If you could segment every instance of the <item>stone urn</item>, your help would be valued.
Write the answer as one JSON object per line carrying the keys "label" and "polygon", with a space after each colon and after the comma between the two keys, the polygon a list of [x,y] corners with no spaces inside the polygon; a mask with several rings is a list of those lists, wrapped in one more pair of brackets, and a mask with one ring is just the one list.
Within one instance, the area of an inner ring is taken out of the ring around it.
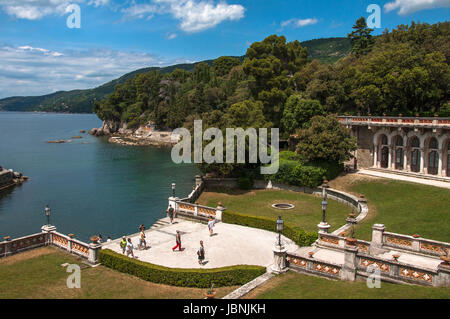
{"label": "stone urn", "polygon": [[216,295],[216,291],[208,291],[206,292],[205,293],[205,297],[208,299],[214,299]]}
{"label": "stone urn", "polygon": [[72,239],[74,236],[74,234],[68,234],[68,236]]}
{"label": "stone urn", "polygon": [[393,254],[392,257],[393,257],[395,262],[398,262],[398,258],[401,256],[397,254]]}
{"label": "stone urn", "polygon": [[357,238],[351,237],[346,237],[346,244],[350,246],[356,246]]}
{"label": "stone urn", "polygon": [[310,251],[309,253],[308,251],[308,256],[311,258],[313,258],[314,252]]}
{"label": "stone urn", "polygon": [[447,256],[443,255],[441,256],[440,257],[440,258],[443,262],[444,265],[449,266],[450,266],[450,256]]}
{"label": "stone urn", "polygon": [[419,238],[421,236],[417,234],[415,234],[411,235],[415,238]]}
{"label": "stone urn", "polygon": [[98,240],[101,239],[97,236],[95,235],[93,236],[89,239],[93,242],[91,243],[98,244]]}

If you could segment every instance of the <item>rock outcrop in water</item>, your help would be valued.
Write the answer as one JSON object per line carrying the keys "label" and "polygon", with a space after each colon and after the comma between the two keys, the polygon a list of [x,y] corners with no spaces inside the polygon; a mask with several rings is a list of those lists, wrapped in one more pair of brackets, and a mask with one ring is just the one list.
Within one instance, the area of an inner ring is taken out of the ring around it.
{"label": "rock outcrop in water", "polygon": [[0,167],[0,190],[2,190],[12,186],[20,184],[29,179],[28,178],[28,177],[23,175],[22,173],[16,172],[10,169],[9,170],[5,169],[1,166]]}
{"label": "rock outcrop in water", "polygon": [[122,123],[110,121],[104,121],[101,128],[94,128],[89,131],[89,134],[96,136],[111,136],[108,140],[109,142],[123,145],[142,146],[170,146],[175,145],[179,139],[179,134],[173,134],[172,131],[163,131],[155,130],[153,126],[142,126],[137,129],[128,129],[126,123]]}

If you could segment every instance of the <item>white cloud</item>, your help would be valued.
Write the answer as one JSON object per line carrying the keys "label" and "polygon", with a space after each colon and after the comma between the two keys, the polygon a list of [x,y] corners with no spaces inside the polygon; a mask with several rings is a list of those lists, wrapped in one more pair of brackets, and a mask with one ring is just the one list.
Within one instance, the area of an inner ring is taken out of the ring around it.
{"label": "white cloud", "polygon": [[175,33],[170,33],[172,34],[168,34],[167,38],[171,40],[172,39],[176,38],[177,36],[177,34]]}
{"label": "white cloud", "polygon": [[199,32],[213,27],[227,20],[232,21],[237,21],[244,17],[245,7],[233,4],[230,5],[223,1],[217,4],[210,0],[152,0],[151,4],[138,4],[134,2],[131,6],[122,10],[126,17],[139,18],[147,18],[156,14],[169,14],[181,22],[179,26],[182,30],[189,33]]}
{"label": "white cloud", "polygon": [[[0,8],[8,14],[8,15],[13,16],[19,19],[37,20],[50,15],[61,15],[65,14],[66,8],[71,4],[82,3],[86,0],[1,0],[0,4]],[[109,0],[91,0],[87,4],[97,7],[109,4]]]}
{"label": "white cloud", "polygon": [[395,0],[384,5],[385,12],[389,12],[398,9],[398,14],[403,15],[407,15],[419,11],[429,9],[433,9],[441,7],[450,7],[450,0]]}
{"label": "white cloud", "polygon": [[167,0],[166,2],[171,2],[170,7],[172,15],[181,21],[180,28],[187,32],[199,32],[213,27],[226,20],[234,21],[239,20],[244,17],[244,7],[240,5],[229,5],[224,2],[222,2],[216,5],[209,1],[205,1],[197,2],[192,0],[178,1]]}
{"label": "white cloud", "polygon": [[143,52],[128,52],[103,49],[96,49],[79,51],[67,50],[61,52],[27,45],[15,47],[5,45],[0,47],[0,98],[21,95],[39,95],[48,94],[58,90],[68,90],[93,88],[137,69],[152,66],[165,66],[178,63],[190,63],[185,59],[168,60]]}
{"label": "white cloud", "polygon": [[121,10],[125,15],[126,18],[136,18],[143,19],[141,18],[151,19],[155,13],[159,11],[159,9],[157,6],[148,4],[133,4],[131,7],[125,8]]}
{"label": "white cloud", "polygon": [[297,27],[303,27],[309,25],[313,25],[317,23],[319,21],[315,18],[309,18],[305,19],[292,19],[285,21],[284,20],[281,24],[281,27],[284,27],[292,25],[292,26]]}

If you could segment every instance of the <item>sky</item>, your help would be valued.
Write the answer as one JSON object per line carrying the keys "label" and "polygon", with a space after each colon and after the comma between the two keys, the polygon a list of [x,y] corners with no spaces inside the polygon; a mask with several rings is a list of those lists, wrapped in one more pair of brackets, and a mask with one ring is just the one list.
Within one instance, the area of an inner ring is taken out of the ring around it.
{"label": "sky", "polygon": [[[329,37],[345,37],[359,17],[368,17],[373,13],[366,10],[373,3],[381,8],[381,26],[375,29],[374,34],[379,34],[386,28],[390,30],[401,24],[409,24],[413,21],[432,23],[448,21],[450,10],[450,0],[295,0],[124,0],[0,0],[0,97],[38,95],[64,90],[93,88],[134,70],[151,66],[163,66],[214,59],[220,56],[243,56],[250,44],[273,34],[286,36],[288,41],[297,40],[301,41]],[[80,14],[74,19],[78,9]]]}

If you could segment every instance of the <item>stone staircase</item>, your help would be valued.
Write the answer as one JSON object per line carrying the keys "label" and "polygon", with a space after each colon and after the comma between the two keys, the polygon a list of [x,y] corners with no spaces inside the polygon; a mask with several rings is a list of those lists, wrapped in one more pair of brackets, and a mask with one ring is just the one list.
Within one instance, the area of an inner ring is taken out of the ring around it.
{"label": "stone staircase", "polygon": [[412,172],[408,172],[399,170],[393,170],[378,168],[372,167],[368,167],[370,168],[365,168],[365,170],[384,173],[393,174],[397,175],[423,179],[436,181],[445,182],[449,182],[450,184],[450,177],[438,176],[434,175],[422,174]]}

